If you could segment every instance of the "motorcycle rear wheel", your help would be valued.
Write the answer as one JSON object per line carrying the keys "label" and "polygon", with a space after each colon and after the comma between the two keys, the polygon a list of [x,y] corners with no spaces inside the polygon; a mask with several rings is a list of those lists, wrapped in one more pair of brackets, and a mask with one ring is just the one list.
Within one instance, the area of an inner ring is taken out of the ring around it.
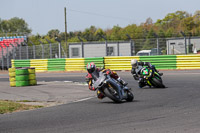
{"label": "motorcycle rear wheel", "polygon": [[155,78],[152,79],[154,85],[156,86],[154,87],[161,88],[165,88],[165,85],[163,85],[162,80],[159,80]]}
{"label": "motorcycle rear wheel", "polygon": [[121,103],[122,101],[121,99],[120,101],[118,94],[113,94],[113,92],[109,89],[111,88],[106,88],[104,91],[105,95],[112,100],[117,103]]}

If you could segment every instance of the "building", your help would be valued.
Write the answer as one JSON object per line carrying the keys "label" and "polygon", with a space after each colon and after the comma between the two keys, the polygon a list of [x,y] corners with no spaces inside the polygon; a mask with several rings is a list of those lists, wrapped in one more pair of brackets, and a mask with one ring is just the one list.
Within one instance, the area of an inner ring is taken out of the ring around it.
{"label": "building", "polygon": [[167,39],[166,43],[167,47],[167,54],[169,55],[173,54],[171,55],[176,54],[186,54],[187,51],[187,54],[192,53],[196,53],[199,49],[200,51],[200,37],[187,37],[186,39],[184,38],[171,38]]}
{"label": "building", "polygon": [[127,42],[88,42],[74,43],[70,43],[69,46],[69,58],[78,58],[85,57],[83,58],[92,57],[96,57],[113,56],[132,56],[134,54],[133,43],[134,42],[131,41]]}

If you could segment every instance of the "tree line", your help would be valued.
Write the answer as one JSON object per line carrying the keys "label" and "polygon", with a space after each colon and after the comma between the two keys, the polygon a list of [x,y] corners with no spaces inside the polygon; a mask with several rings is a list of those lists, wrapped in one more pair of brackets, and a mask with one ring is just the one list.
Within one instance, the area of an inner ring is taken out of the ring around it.
{"label": "tree line", "polygon": [[[151,18],[147,18],[145,22],[138,25],[135,24],[131,24],[125,27],[121,27],[117,25],[112,27],[111,29],[106,29],[98,28],[94,26],[87,28],[83,31],[73,31],[69,32],[66,37],[65,32],[61,32],[57,29],[53,29],[48,31],[49,32],[45,35],[40,35],[40,34],[28,36],[28,40],[33,42],[35,45],[40,44],[39,40],[43,42],[43,43],[47,43],[46,39],[50,40],[52,43],[55,42],[55,38],[59,38],[62,42],[65,42],[65,37],[67,38],[67,42],[80,42],[80,39],[84,41],[102,41],[105,39],[114,41],[117,40],[129,40],[131,37],[133,40],[140,39],[146,39],[158,37],[160,38],[181,37],[182,35],[180,31],[184,32],[186,36],[200,36],[200,9],[193,14],[189,14],[188,12],[184,11],[177,11],[173,13],[168,13],[163,19],[159,19],[154,22]],[[15,17],[8,20],[4,20],[0,19],[0,34],[5,33],[23,33],[30,34],[32,30],[29,28],[27,23],[21,18]]]}

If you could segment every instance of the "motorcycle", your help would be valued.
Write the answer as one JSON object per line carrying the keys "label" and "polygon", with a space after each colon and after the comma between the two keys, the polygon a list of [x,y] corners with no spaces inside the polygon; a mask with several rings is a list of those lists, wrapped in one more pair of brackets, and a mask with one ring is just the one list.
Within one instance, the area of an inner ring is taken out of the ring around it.
{"label": "motorcycle", "polygon": [[110,77],[111,76],[105,73],[101,72],[100,72],[98,77],[94,75],[92,75],[94,79],[94,85],[93,83],[94,88],[98,90],[105,96],[109,98],[115,102],[119,103],[123,101],[124,100],[128,101],[129,102],[133,101],[134,97],[133,93],[132,93],[128,87],[121,85],[121,83],[120,83],[116,80]]}
{"label": "motorcycle", "polygon": [[165,85],[164,85],[160,74],[153,69],[149,67],[143,67],[141,70],[141,75],[144,80],[144,81],[146,84],[147,85],[150,87],[152,86],[158,88],[165,88]]}

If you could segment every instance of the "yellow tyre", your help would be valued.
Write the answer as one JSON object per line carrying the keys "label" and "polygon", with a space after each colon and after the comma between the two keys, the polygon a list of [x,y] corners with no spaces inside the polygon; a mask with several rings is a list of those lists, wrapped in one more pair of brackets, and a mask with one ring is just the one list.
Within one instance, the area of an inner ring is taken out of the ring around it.
{"label": "yellow tyre", "polygon": [[9,77],[15,77],[16,76],[15,72],[9,72]]}
{"label": "yellow tyre", "polygon": [[12,82],[16,81],[15,77],[11,77],[9,78],[10,82]]}
{"label": "yellow tyre", "polygon": [[9,72],[15,72],[15,68],[9,68],[9,70],[8,68]]}
{"label": "yellow tyre", "polygon": [[28,70],[29,74],[35,74],[35,68],[29,68]]}
{"label": "yellow tyre", "polygon": [[29,84],[32,85],[37,85],[37,81],[35,80],[29,80]]}
{"label": "yellow tyre", "polygon": [[34,74],[29,74],[29,80],[35,80],[36,79],[36,75]]}
{"label": "yellow tyre", "polygon": [[10,82],[10,86],[12,87],[16,87],[16,82],[14,81],[12,82]]}

